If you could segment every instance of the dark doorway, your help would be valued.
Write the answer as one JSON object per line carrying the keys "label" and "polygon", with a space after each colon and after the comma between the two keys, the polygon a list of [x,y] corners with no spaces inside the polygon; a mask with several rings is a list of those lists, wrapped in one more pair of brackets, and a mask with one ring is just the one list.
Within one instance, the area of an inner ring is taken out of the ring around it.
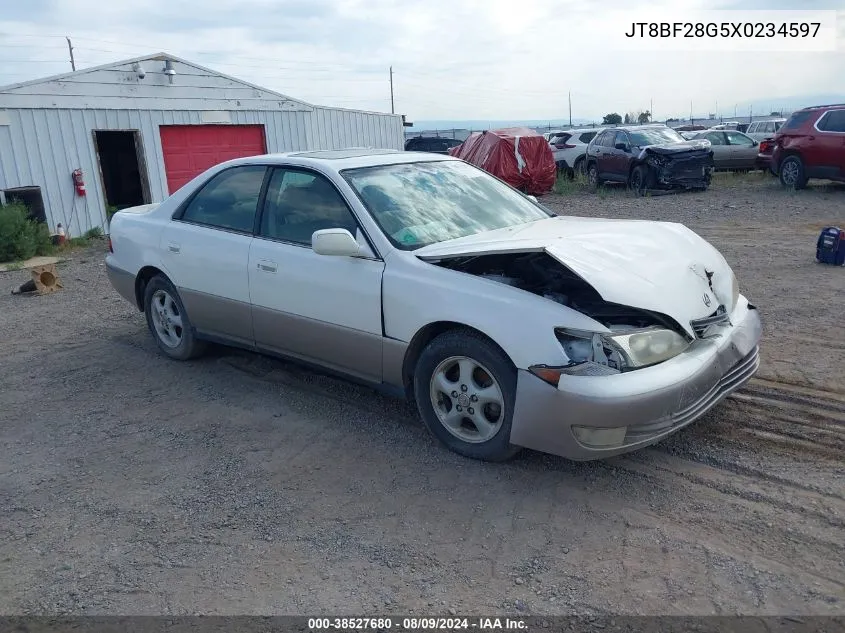
{"label": "dark doorway", "polygon": [[119,209],[150,203],[149,188],[142,153],[140,149],[140,139],[137,131],[94,131],[94,136],[102,178],[108,215]]}

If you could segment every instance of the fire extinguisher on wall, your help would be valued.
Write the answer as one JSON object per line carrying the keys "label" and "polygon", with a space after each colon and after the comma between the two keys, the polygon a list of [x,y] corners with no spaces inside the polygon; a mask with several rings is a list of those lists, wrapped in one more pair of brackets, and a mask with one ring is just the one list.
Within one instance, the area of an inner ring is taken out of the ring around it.
{"label": "fire extinguisher on wall", "polygon": [[77,196],[86,196],[86,189],[83,177],[83,173],[81,169],[77,168],[72,172],[72,176]]}

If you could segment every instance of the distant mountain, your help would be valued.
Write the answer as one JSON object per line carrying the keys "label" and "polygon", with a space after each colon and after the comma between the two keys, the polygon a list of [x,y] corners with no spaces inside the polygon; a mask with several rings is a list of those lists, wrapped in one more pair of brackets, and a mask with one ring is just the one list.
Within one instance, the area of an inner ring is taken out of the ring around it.
{"label": "distant mountain", "polygon": [[[836,94],[835,93],[784,97],[766,97],[737,103],[735,107],[728,104],[720,104],[718,116],[726,119],[735,117],[739,118],[748,117],[750,112],[754,117],[768,115],[772,112],[788,113],[808,106],[845,103],[845,93]],[[681,114],[682,118],[689,114]],[[700,117],[700,112],[695,114]]]}
{"label": "distant mountain", "polygon": [[[414,126],[406,129],[406,131],[449,130],[482,130],[524,126],[529,127],[548,127],[552,129],[570,126],[568,118],[562,119],[486,120],[425,120],[413,121]],[[589,119],[573,118],[573,125],[581,125],[590,123]]]}

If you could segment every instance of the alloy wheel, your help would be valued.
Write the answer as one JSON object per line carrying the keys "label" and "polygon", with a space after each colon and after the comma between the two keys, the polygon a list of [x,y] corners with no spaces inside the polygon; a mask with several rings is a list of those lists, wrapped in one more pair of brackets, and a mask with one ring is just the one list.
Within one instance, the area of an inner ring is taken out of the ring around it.
{"label": "alloy wheel", "polygon": [[498,432],[504,420],[505,407],[502,390],[491,372],[483,365],[470,357],[462,356],[452,356],[440,362],[434,370],[430,383],[430,396],[432,405],[441,424],[453,435],[463,441],[470,443],[481,443],[492,439]]}
{"label": "alloy wheel", "polygon": [[156,333],[163,344],[171,348],[178,347],[182,340],[183,324],[178,305],[169,293],[160,289],[153,294],[151,305],[151,312],[152,320]]}

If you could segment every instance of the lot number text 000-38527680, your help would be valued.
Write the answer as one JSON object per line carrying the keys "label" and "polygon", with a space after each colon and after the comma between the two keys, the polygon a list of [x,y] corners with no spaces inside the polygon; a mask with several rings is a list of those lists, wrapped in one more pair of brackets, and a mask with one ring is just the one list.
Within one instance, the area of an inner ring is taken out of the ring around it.
{"label": "lot number text 000-38527680", "polygon": [[364,630],[381,631],[424,631],[428,630],[493,631],[500,630],[523,631],[527,629],[525,621],[520,619],[496,617],[485,617],[469,618],[457,616],[455,617],[406,617],[402,618],[382,617],[353,617],[335,618],[331,617],[313,618],[308,618],[308,628],[312,631],[329,631],[333,630],[344,631]]}

